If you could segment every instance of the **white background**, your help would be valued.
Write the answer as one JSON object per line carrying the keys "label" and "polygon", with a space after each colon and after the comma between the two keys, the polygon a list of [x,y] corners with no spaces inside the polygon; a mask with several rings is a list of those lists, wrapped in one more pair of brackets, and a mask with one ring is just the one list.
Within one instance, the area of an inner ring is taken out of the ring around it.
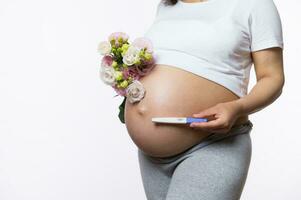
{"label": "white background", "polygon": [[[124,31],[130,35],[130,40],[143,34],[152,22],[158,1],[127,0],[123,1],[88,0],[84,1],[74,0],[27,0],[0,0],[0,200],[65,200],[134,199],[145,200],[136,151],[136,147],[127,133],[125,126],[118,121],[118,107],[121,102],[121,97],[112,97],[117,93],[101,82],[98,76],[100,57],[96,52],[97,44],[108,36],[111,32]],[[275,1],[282,19],[285,46],[284,55],[286,81],[282,96],[263,110],[249,116],[254,125],[252,133],[252,159],[246,184],[241,199],[246,200],[263,199],[284,200],[282,199],[297,200],[301,198],[300,184],[301,180],[300,121],[301,113],[300,76],[300,48],[301,42],[300,35],[301,3],[297,0]],[[252,68],[249,91],[255,83],[255,75]]]}

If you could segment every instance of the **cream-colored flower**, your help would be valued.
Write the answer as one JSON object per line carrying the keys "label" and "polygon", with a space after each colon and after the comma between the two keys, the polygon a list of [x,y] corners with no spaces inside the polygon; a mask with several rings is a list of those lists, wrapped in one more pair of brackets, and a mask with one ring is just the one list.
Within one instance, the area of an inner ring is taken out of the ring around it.
{"label": "cream-colored flower", "polygon": [[109,54],[111,51],[111,45],[110,43],[106,41],[101,41],[103,42],[100,42],[97,49],[100,54],[103,55]]}
{"label": "cream-colored flower", "polygon": [[144,96],[146,91],[145,90],[141,82],[137,80],[134,80],[126,89],[126,95],[130,103],[132,103],[140,101]]}
{"label": "cream-colored flower", "polygon": [[115,70],[111,67],[101,67],[100,70],[100,77],[103,82],[108,85],[113,86],[116,84],[115,79]]}
{"label": "cream-colored flower", "polygon": [[152,43],[150,39],[146,37],[139,37],[135,39],[132,43],[132,45],[137,47],[141,49],[146,48],[146,52],[151,53],[153,52],[153,47]]}
{"label": "cream-colored flower", "polygon": [[126,52],[125,53],[123,57],[123,63],[124,63],[129,66],[132,65],[137,62],[140,58],[139,53],[140,53],[140,49],[139,48],[134,46],[130,46]]}

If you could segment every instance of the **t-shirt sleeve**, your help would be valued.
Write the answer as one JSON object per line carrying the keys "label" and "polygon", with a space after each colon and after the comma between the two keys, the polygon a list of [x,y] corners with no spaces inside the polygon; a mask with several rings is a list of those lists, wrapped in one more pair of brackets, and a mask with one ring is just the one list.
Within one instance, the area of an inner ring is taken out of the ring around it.
{"label": "t-shirt sleeve", "polygon": [[160,11],[162,8],[163,4],[163,0],[161,0],[157,3],[156,10],[155,12],[157,13],[155,15],[157,18],[160,13]]}
{"label": "t-shirt sleeve", "polygon": [[280,16],[276,6],[273,0],[254,0],[253,6],[251,9],[249,19],[249,25],[251,42],[250,46],[251,52],[260,50],[273,47],[279,47],[283,49],[283,40],[282,25]]}

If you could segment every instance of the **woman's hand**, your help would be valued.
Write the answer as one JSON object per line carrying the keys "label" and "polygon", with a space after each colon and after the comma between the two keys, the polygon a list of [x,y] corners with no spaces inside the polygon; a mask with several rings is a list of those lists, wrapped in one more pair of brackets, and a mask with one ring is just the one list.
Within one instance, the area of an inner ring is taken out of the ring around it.
{"label": "woman's hand", "polygon": [[190,127],[192,127],[196,129],[201,129],[210,132],[222,133],[226,133],[229,131],[236,120],[241,114],[241,109],[242,111],[241,105],[236,101],[229,101],[231,102],[227,102],[219,103],[214,106],[202,111],[201,112],[197,114],[193,114],[193,117],[208,118],[208,119],[213,118],[210,116],[213,116],[214,120],[208,120],[208,122],[194,122],[190,124]]}

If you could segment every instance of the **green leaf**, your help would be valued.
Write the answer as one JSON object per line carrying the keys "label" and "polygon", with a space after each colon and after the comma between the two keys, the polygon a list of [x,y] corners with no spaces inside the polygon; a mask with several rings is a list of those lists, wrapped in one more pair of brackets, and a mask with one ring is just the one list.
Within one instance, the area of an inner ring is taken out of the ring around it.
{"label": "green leaf", "polygon": [[126,98],[124,95],[124,98],[122,102],[119,106],[119,112],[118,116],[121,122],[124,123],[125,123],[124,116],[124,112],[125,106]]}

